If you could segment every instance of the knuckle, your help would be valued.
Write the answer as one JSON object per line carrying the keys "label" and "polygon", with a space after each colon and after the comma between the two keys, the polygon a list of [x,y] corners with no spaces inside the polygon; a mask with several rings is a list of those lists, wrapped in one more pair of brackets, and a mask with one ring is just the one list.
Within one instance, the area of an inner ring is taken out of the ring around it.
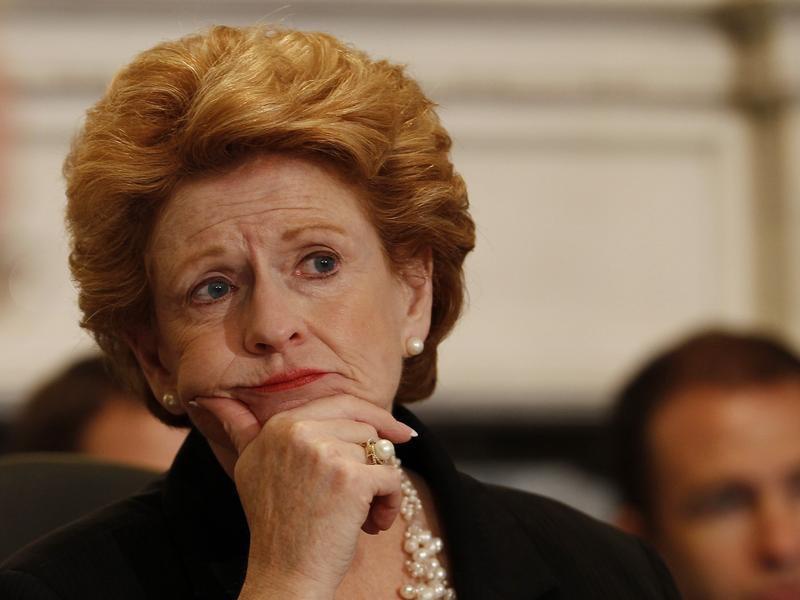
{"label": "knuckle", "polygon": [[399,469],[397,469],[391,466],[383,466],[383,476],[385,479],[385,483],[390,487],[394,489],[399,489],[402,481],[402,477]]}
{"label": "knuckle", "polygon": [[290,440],[297,442],[303,442],[307,441],[311,438],[312,430],[312,426],[306,421],[292,421],[286,428],[287,434]]}
{"label": "knuckle", "polygon": [[336,445],[330,440],[321,440],[312,445],[312,452],[315,459],[320,463],[325,463],[332,462],[339,454]]}
{"label": "knuckle", "polygon": [[379,435],[377,429],[371,424],[362,422],[362,425],[364,432],[365,437],[368,438],[378,439]]}
{"label": "knuckle", "polygon": [[279,413],[271,417],[264,425],[263,429],[270,432],[270,435],[281,434],[290,428],[292,422],[285,416]]}
{"label": "knuckle", "polygon": [[330,469],[330,474],[333,485],[336,489],[352,489],[356,483],[358,478],[351,464],[345,461],[334,461]]}

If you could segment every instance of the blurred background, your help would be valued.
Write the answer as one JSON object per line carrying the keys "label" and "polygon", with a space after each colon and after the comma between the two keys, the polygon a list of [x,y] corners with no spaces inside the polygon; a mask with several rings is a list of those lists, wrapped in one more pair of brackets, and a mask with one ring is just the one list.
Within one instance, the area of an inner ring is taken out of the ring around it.
{"label": "blurred background", "polygon": [[114,72],[142,49],[214,23],[241,24],[267,22],[330,32],[377,56],[403,62],[441,108],[439,113],[454,138],[454,163],[468,183],[479,243],[467,266],[470,301],[460,325],[441,348],[440,383],[436,396],[418,407],[468,472],[557,496],[600,517],[608,516],[613,497],[603,481],[608,469],[603,421],[610,397],[629,372],[650,352],[695,328],[711,324],[765,328],[800,343],[800,23],[799,0],[381,0],[267,2],[254,0],[9,0],[3,7],[0,40],[0,419],[7,423],[39,383],[94,348],[79,327],[75,292],[68,276],[61,163],[86,108],[99,98]]}

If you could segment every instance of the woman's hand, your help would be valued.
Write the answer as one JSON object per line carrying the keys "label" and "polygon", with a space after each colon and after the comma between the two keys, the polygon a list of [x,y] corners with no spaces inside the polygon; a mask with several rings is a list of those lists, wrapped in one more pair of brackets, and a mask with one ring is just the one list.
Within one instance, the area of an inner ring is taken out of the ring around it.
{"label": "woman's hand", "polygon": [[274,415],[260,430],[252,414],[239,401],[223,398],[197,398],[200,407],[212,413],[226,428],[239,456],[235,466],[234,477],[251,534],[247,576],[242,596],[293,598],[332,598],[354,557],[359,531],[374,533],[389,529],[400,511],[400,473],[392,466],[368,465],[361,443],[369,439],[385,438],[397,443],[409,441],[413,430],[393,418],[389,412],[366,401],[348,395],[320,399]]}

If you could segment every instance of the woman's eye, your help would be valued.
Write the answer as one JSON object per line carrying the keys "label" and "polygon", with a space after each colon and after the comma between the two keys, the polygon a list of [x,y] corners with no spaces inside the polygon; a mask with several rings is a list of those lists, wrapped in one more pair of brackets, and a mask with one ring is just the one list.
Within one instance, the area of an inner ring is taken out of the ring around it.
{"label": "woman's eye", "polygon": [[201,303],[210,303],[221,299],[231,293],[232,289],[231,284],[224,280],[220,279],[214,279],[205,282],[199,285],[192,294],[192,299]]}
{"label": "woman's eye", "polygon": [[339,259],[335,256],[326,252],[325,254],[316,254],[306,257],[302,262],[298,270],[300,274],[313,277],[322,277],[334,274],[339,269]]}

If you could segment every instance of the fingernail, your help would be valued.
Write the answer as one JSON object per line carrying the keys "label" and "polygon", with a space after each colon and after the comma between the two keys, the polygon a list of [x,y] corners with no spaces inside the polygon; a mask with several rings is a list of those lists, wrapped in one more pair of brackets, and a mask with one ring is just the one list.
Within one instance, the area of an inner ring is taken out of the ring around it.
{"label": "fingernail", "polygon": [[409,428],[411,431],[411,437],[414,438],[419,436],[418,432],[412,428],[409,427]]}

